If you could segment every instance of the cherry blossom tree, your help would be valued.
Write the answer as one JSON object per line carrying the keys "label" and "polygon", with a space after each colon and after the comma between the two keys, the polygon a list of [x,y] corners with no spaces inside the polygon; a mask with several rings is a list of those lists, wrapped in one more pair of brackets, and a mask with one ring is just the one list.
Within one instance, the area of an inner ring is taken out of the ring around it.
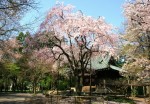
{"label": "cherry blossom tree", "polygon": [[0,62],[3,66],[2,68],[0,65],[1,69],[1,76],[2,78],[0,79],[4,80],[1,82],[4,82],[0,84],[5,85],[6,85],[4,89],[8,89],[7,88],[11,83],[12,87],[12,89],[14,92],[17,88],[19,73],[19,71],[20,73],[19,68],[16,63],[17,61],[21,56],[21,54],[19,54],[17,50],[20,46],[18,43],[18,41],[14,38],[10,38],[12,39],[6,40],[2,43],[4,43],[3,46],[3,50],[0,50]]}
{"label": "cherry blossom tree", "polygon": [[[128,41],[126,43],[128,44],[123,48],[125,49],[125,53],[129,58],[127,59],[134,61],[131,61],[129,66],[133,68],[135,68],[135,64],[136,65],[138,66],[140,61],[138,60],[142,60],[142,63],[140,63],[141,66],[145,66],[144,68],[140,67],[137,69],[141,68],[143,69],[148,68],[145,65],[146,62],[150,60],[150,22],[149,24],[150,18],[150,1],[148,0],[131,0],[133,1],[126,2],[124,6],[124,12],[126,19],[126,34],[123,38]],[[126,63],[125,65],[127,66]],[[132,64],[134,65],[131,65]]]}
{"label": "cherry blossom tree", "polygon": [[[150,67],[149,69],[150,57],[150,19],[150,1],[148,0],[130,0],[126,2],[124,6],[124,13],[126,20],[126,32],[123,38],[125,39],[126,43],[124,47],[124,53],[127,57],[126,56],[127,60],[123,67],[123,69],[127,70],[128,74],[131,74],[136,76],[141,81],[146,78],[150,78],[148,69],[149,71]],[[142,76],[145,75],[145,77]]]}
{"label": "cherry blossom tree", "polygon": [[[50,54],[51,55],[48,49],[49,48],[43,48],[38,50],[34,50],[34,48],[32,46],[35,45],[31,43],[34,43],[35,42],[32,37],[28,31],[26,34],[22,33],[21,32],[17,38],[19,42],[17,43],[20,44],[19,50],[22,55],[22,56],[18,62],[18,64],[22,70],[22,73],[26,76],[23,76],[27,78],[25,79],[30,79],[28,80],[32,83],[33,93],[36,93],[37,84],[44,78],[46,74],[54,74],[53,67],[52,68],[53,64],[53,60],[52,62],[51,58]],[[30,48],[25,48],[29,45],[28,44],[32,44],[31,46]]]}
{"label": "cherry blossom tree", "polygon": [[3,60],[10,60],[10,61],[19,59],[21,56],[20,52],[19,54],[17,50],[20,46],[18,43],[18,42],[19,41],[14,38],[11,39],[7,40],[2,43],[4,43],[3,46],[3,50],[0,50],[1,56],[0,54],[0,58],[1,62]]}
{"label": "cherry blossom tree", "polygon": [[123,37],[129,42],[132,47],[130,48],[129,49],[129,54],[131,53],[132,55],[139,56],[139,52],[140,54],[140,56],[147,57],[149,60],[150,58],[150,22],[149,24],[150,18],[150,1],[148,0],[134,0],[127,2],[124,6],[124,12],[126,20],[126,35]]}
{"label": "cherry blossom tree", "polygon": [[[113,55],[115,53],[114,49],[116,48],[117,36],[113,32],[114,27],[110,24],[106,23],[103,17],[100,17],[97,19],[85,15],[80,11],[75,12],[74,10],[74,6],[70,5],[65,5],[61,3],[57,3],[48,13],[45,19],[40,26],[39,30],[36,35],[35,34],[34,40],[38,41],[37,44],[40,43],[40,45],[35,45],[39,47],[39,46],[49,48],[50,52],[48,52],[52,54],[54,60],[59,60],[60,64],[68,63],[68,67],[69,67],[71,72],[73,73],[76,78],[77,86],[77,92],[81,92],[81,88],[83,85],[83,77],[89,63],[91,56],[97,55],[99,54],[104,55],[109,52],[109,54]],[[81,74],[81,77],[79,77],[79,74]],[[33,44],[30,46],[33,47]],[[49,51],[44,51],[47,52]]]}

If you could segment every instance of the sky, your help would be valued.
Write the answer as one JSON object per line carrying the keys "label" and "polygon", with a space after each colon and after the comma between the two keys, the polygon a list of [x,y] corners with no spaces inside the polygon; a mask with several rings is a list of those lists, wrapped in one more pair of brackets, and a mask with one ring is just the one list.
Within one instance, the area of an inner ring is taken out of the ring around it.
{"label": "sky", "polygon": [[36,0],[34,1],[38,2],[38,8],[35,10],[31,10],[27,12],[21,21],[21,23],[22,25],[30,23],[33,27],[32,30],[36,32],[37,29],[41,22],[44,18],[50,9],[55,5],[56,1],[63,2],[65,4],[70,4],[74,6],[76,10],[81,10],[85,15],[94,17],[95,18],[99,18],[97,17],[101,16],[105,17],[106,22],[107,22],[115,26],[116,27],[121,28],[123,25],[124,20],[123,11],[123,7],[122,7],[125,2],[125,0]]}

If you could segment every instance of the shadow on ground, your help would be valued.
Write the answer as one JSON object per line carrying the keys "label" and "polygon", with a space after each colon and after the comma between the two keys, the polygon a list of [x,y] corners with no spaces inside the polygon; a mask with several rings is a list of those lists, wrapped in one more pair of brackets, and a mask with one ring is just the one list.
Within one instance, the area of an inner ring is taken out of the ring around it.
{"label": "shadow on ground", "polygon": [[35,96],[32,95],[34,94],[26,93],[0,93],[0,104],[46,104],[47,102],[47,98],[46,100],[42,94],[38,94]]}

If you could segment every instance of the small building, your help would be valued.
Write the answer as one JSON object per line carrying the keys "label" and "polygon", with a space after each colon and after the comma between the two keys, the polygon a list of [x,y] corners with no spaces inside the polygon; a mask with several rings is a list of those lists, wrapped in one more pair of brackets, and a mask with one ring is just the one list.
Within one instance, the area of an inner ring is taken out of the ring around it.
{"label": "small building", "polygon": [[[121,70],[122,72],[122,69],[116,66],[115,59],[111,56],[107,54],[105,57],[97,56],[91,58],[91,66],[89,63],[88,68],[88,73],[85,74],[84,81],[83,85],[86,86],[88,86],[90,83],[91,80],[91,86],[96,86],[96,92],[103,93],[114,92],[116,91],[112,91],[116,88],[112,88],[115,86],[115,80],[117,80],[122,77],[120,73]],[[91,75],[90,73],[91,70]]]}

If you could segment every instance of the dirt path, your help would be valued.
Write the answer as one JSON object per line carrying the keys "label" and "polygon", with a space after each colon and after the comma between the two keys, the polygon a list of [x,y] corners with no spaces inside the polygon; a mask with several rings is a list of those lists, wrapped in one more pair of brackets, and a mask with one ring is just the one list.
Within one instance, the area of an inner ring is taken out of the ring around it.
{"label": "dirt path", "polygon": [[[36,96],[33,96],[33,94],[27,93],[9,93],[5,94],[1,93],[3,94],[0,93],[0,104],[47,104],[47,102],[49,102],[47,98],[43,97],[45,96],[41,94],[37,94]],[[146,103],[144,98],[139,98],[133,97],[135,98],[130,98],[133,99],[136,103],[137,104],[148,104],[150,103]],[[109,101],[109,104],[119,104],[114,102],[113,102]],[[100,103],[96,103],[96,102],[93,104],[98,104]],[[64,104],[68,104],[70,103],[66,103]],[[106,104],[108,103],[107,101]],[[63,104],[62,102],[61,104]]]}
{"label": "dirt path", "polygon": [[130,99],[133,99],[136,103],[137,104],[148,104],[150,103],[146,102],[147,101],[145,100],[149,98],[141,98],[140,98],[135,97]]}
{"label": "dirt path", "polygon": [[33,96],[33,94],[27,93],[11,93],[3,94],[4,93],[0,94],[0,104],[30,104],[30,99],[34,97],[39,98],[45,97],[41,94],[37,94],[36,96]]}

